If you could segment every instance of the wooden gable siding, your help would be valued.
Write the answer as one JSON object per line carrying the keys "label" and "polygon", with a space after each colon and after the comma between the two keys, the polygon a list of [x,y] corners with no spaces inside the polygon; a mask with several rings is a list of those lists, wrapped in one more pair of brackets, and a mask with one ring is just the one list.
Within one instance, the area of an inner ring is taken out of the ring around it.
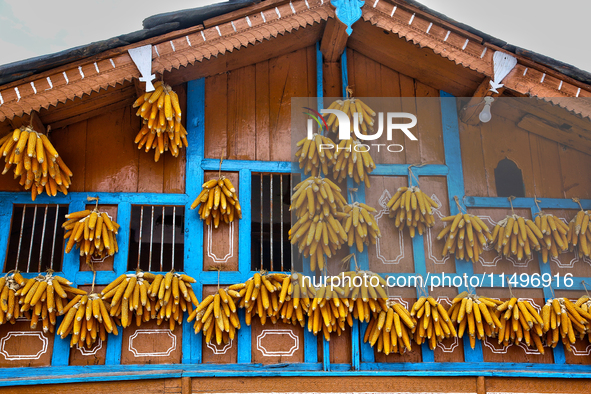
{"label": "wooden gable siding", "polygon": [[316,51],[314,45],[294,52],[206,78],[205,85],[205,157],[218,159],[222,156],[227,159],[252,160],[291,161],[291,151],[290,144],[285,142],[291,140],[291,97],[314,97],[316,93]]}
{"label": "wooden gable siding", "polygon": [[[57,151],[74,174],[69,192],[128,192],[183,193],[185,186],[185,149],[181,150],[178,158],[173,158],[167,151],[158,162],[154,162],[154,151],[147,152],[138,150],[133,141],[141,126],[141,121],[130,104],[124,107],[50,131],[49,137]],[[0,191],[22,191],[23,189],[13,177],[12,171],[0,177]],[[185,84],[173,87],[179,95],[184,112],[186,107]]]}
{"label": "wooden gable siding", "polygon": [[[460,134],[462,150],[462,158],[466,189],[465,194],[471,196],[497,197],[494,171],[500,160],[507,158],[515,162],[522,171],[526,197],[551,198],[569,198],[576,197],[584,199],[591,198],[591,155],[527,131],[519,126],[521,119],[529,113],[530,107],[509,106],[501,100],[491,108],[493,116],[489,123],[470,126],[460,121]],[[588,122],[573,116],[567,117],[567,112],[559,109],[570,122]],[[545,118],[553,116],[549,113],[539,115]]]}

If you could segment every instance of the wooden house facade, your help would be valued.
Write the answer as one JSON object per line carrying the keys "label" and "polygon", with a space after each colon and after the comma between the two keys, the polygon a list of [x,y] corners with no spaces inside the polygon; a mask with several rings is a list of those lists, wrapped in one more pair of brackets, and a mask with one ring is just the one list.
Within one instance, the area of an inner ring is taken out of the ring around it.
{"label": "wooden house facade", "polygon": [[[67,194],[31,196],[9,172],[0,178],[0,256],[4,256],[4,273],[17,269],[28,279],[50,268],[83,290],[100,290],[120,276],[137,270],[165,273],[173,269],[197,279],[193,287],[199,302],[223,286],[244,282],[260,270],[286,272],[298,268],[287,237],[292,221],[289,208],[292,179],[292,98],[318,98],[319,107],[326,107],[350,87],[355,97],[399,99],[400,108],[417,116],[416,141],[394,136],[403,149],[398,155],[380,155],[369,188],[348,183],[343,188],[355,188],[355,198],[387,214],[385,199],[410,182],[409,167],[422,188],[440,202],[436,218],[457,214],[459,207],[494,224],[512,211],[530,219],[541,209],[569,222],[581,208],[591,210],[591,79],[588,74],[509,45],[427,9],[410,0],[267,0],[238,6],[188,26],[178,22],[173,29],[139,41],[24,72],[14,71],[0,86],[0,137],[28,123],[48,131],[49,139],[74,174]],[[568,350],[560,343],[542,353],[529,346],[503,346],[492,340],[477,340],[473,349],[467,337],[445,339],[432,351],[426,343],[402,354],[382,355],[363,340],[367,324],[355,321],[339,336],[332,334],[330,342],[299,325],[253,321],[248,327],[240,310],[241,327],[228,345],[211,344],[186,321],[172,330],[153,321],[125,328],[89,349],[81,349],[25,320],[0,325],[0,392],[60,392],[223,393],[287,392],[588,393],[591,366],[591,345],[585,336]],[[385,217],[380,221],[381,241],[355,256],[360,269],[403,277],[447,274],[461,284],[425,290],[447,308],[459,292],[469,289],[489,298],[508,299],[510,294],[529,300],[539,309],[553,297],[580,298],[591,283],[591,260],[575,251],[562,253],[545,264],[537,253],[527,260],[506,259],[489,250],[475,263],[441,256],[443,245],[434,239],[444,226],[440,221],[422,235],[410,238]],[[129,50],[150,45],[151,71],[177,92],[189,143],[175,158],[166,152],[157,162],[133,143],[142,125],[132,105],[146,86]],[[88,197],[98,197],[100,206],[119,224],[118,253],[91,267],[75,252],[64,254],[63,215],[93,207]],[[243,218],[216,229],[205,225],[191,205],[207,180],[222,173],[237,187]],[[410,308],[424,290],[404,285],[390,290],[387,295]],[[498,52],[516,60],[499,81],[494,58]],[[478,121],[485,96],[494,97],[490,123]],[[328,273],[338,273],[347,247],[328,265]],[[518,185],[511,202],[499,188],[510,181]],[[541,284],[542,275],[557,279],[548,286]],[[513,275],[521,284],[510,289],[507,283]],[[465,277],[478,279],[479,286],[461,281]],[[503,84],[495,94],[489,90],[491,83]]]}

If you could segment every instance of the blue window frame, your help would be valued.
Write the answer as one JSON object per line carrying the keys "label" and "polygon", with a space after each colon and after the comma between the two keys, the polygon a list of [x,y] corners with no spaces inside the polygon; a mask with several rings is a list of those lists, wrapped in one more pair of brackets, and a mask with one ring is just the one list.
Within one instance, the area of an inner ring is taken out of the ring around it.
{"label": "blue window frame", "polygon": [[[367,375],[400,376],[511,376],[588,377],[591,366],[565,364],[564,351],[560,343],[554,350],[554,364],[506,363],[483,363],[481,342],[477,340],[475,350],[470,347],[468,339],[464,337],[464,363],[434,363],[434,353],[424,343],[421,363],[375,363],[373,348],[360,340],[368,324],[355,321],[351,331],[352,339],[352,364],[331,364],[329,343],[323,339],[323,359],[319,362],[317,354],[317,337],[304,330],[304,363],[266,366],[251,363],[251,330],[244,322],[244,312],[240,310],[241,328],[238,332],[236,364],[202,364],[202,336],[194,334],[192,323],[183,322],[182,353],[182,365],[120,365],[122,336],[109,335],[105,366],[68,366],[70,349],[68,340],[55,339],[51,368],[0,368],[0,384],[14,385],[115,380],[131,380],[149,378],[169,378],[185,376],[360,376]],[[186,206],[185,223],[185,273],[197,279],[194,290],[200,297],[204,285],[217,285],[218,272],[203,271],[203,225],[196,211],[190,211],[190,205],[201,190],[205,171],[218,171],[219,160],[204,158],[204,143],[205,83],[204,78],[188,82],[187,97],[187,127],[190,143],[186,153],[186,185],[184,194],[126,193],[90,193],[99,197],[101,204],[118,205],[118,221],[121,225],[119,236],[119,253],[115,255],[113,271],[97,271],[96,284],[105,285],[127,271],[131,209],[132,204],[160,205],[182,205]],[[446,176],[449,201],[455,196],[464,196],[464,184],[456,101],[452,95],[441,91],[440,98],[442,119],[445,165],[426,165],[412,169],[416,176]],[[239,173],[239,195],[242,206],[248,206],[251,199],[251,174],[256,172],[275,173],[291,173],[291,162],[224,160],[220,170]],[[239,252],[238,271],[219,272],[219,283],[242,283],[253,275],[250,260],[251,214],[249,209],[244,209],[239,228]],[[7,240],[13,204],[30,204],[30,194],[26,192],[14,193],[0,192],[0,236]],[[62,272],[58,273],[73,281],[75,286],[92,284],[92,272],[79,272],[79,257],[74,253],[64,255]],[[89,192],[74,192],[67,195],[51,198],[44,195],[37,197],[37,204],[68,204],[70,213],[84,209]],[[465,201],[466,208],[510,208],[507,198],[475,197],[466,196]],[[427,271],[425,259],[423,237],[417,234],[412,241],[415,272],[426,277]],[[408,176],[408,164],[378,164],[372,175],[395,176]],[[578,205],[567,199],[542,199],[540,205],[542,209],[578,209]],[[456,273],[450,276],[474,275],[473,266],[468,262],[455,260]],[[533,198],[518,198],[513,201],[514,208],[531,208],[532,214],[537,211]],[[362,254],[353,249],[359,266],[362,270],[370,269],[367,249]],[[319,97],[322,93],[322,56],[317,46],[317,75]],[[567,290],[583,290],[582,281],[591,282],[591,278],[574,277],[574,285]],[[346,51],[341,58],[343,88],[347,86]],[[365,188],[349,183],[349,187],[359,187],[354,198],[362,203],[365,199]],[[540,273],[550,273],[550,267],[539,258]],[[0,256],[6,256],[7,242],[1,242]],[[584,209],[591,209],[591,200],[581,200]],[[450,214],[458,213],[455,204],[450,204]],[[550,289],[545,288],[544,297],[551,298]],[[322,106],[322,97],[318,98],[318,107]],[[563,290],[564,285],[553,288]],[[33,277],[34,273],[23,276]]]}

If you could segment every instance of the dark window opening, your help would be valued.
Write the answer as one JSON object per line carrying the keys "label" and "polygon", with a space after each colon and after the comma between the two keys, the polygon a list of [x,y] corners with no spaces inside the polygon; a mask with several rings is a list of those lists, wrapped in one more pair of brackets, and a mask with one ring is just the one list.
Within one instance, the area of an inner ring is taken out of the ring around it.
{"label": "dark window opening", "polygon": [[295,181],[290,174],[273,174],[253,173],[251,188],[251,210],[252,214],[251,223],[251,269],[257,271],[263,269],[269,271],[288,271],[292,269],[292,258],[291,245],[289,239],[289,230],[291,226],[291,217],[290,206],[291,190]]}
{"label": "dark window opening", "polygon": [[174,268],[177,271],[184,271],[184,228],[185,206],[168,206],[134,205],[131,211],[130,238],[128,261],[128,270],[132,271],[138,268],[144,271],[154,271],[167,272]]}
{"label": "dark window opening", "polygon": [[57,272],[62,271],[63,250],[64,246],[63,237],[64,233],[62,225],[65,221],[65,216],[68,212],[68,205],[14,205],[13,210],[10,234],[8,244],[8,250],[4,267],[4,272],[16,269],[23,272],[41,272],[51,269]]}
{"label": "dark window opening", "polygon": [[507,197],[511,196],[520,197],[525,197],[525,185],[524,187],[522,172],[512,160],[505,158],[500,161],[495,169],[495,179],[497,195],[499,197]]}

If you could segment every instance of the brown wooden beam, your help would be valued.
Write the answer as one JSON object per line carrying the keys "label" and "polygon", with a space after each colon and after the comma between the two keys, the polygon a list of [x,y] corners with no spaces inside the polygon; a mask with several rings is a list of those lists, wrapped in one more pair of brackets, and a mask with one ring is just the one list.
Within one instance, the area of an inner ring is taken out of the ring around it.
{"label": "brown wooden beam", "polygon": [[196,79],[211,76],[240,68],[249,65],[287,54],[313,45],[319,40],[324,29],[325,23],[324,20],[322,23],[314,24],[280,36],[271,40],[267,40],[221,55],[178,69],[174,69],[164,74],[164,80],[172,86]]}
{"label": "brown wooden beam", "polygon": [[326,61],[323,65],[323,89],[324,97],[342,97],[342,85],[341,66],[340,62],[336,62],[326,63]]}
{"label": "brown wooden beam", "polygon": [[582,129],[572,124],[554,124],[549,121],[527,113],[518,123],[517,126],[527,131],[541,136],[545,138],[559,142],[559,143],[588,154],[591,153],[591,136],[588,130]]}
{"label": "brown wooden beam", "polygon": [[320,45],[320,49],[326,62],[334,62],[338,61],[346,46],[349,36],[346,30],[347,26],[336,18],[330,18],[326,24]]}
{"label": "brown wooden beam", "polygon": [[491,78],[488,77],[483,80],[474,93],[472,97],[460,112],[460,120],[466,124],[473,125],[480,123],[478,115],[484,106],[483,98],[487,96],[494,97],[498,97],[504,92],[504,88],[497,89],[498,93],[495,93],[489,90],[491,86],[490,84]]}
{"label": "brown wooden beam", "polygon": [[482,81],[482,74],[464,67],[438,55],[428,48],[421,48],[391,32],[373,26],[370,22],[358,21],[353,25],[353,32],[346,43],[348,47],[379,63],[408,76],[436,89],[443,90],[457,97],[470,97]]}
{"label": "brown wooden beam", "polygon": [[49,109],[42,109],[39,115],[44,124],[49,126],[53,129],[61,128],[102,114],[111,111],[130,105],[136,100],[136,88],[133,83],[127,83],[123,86],[111,87],[98,93],[96,92],[83,98],[63,103]]}

